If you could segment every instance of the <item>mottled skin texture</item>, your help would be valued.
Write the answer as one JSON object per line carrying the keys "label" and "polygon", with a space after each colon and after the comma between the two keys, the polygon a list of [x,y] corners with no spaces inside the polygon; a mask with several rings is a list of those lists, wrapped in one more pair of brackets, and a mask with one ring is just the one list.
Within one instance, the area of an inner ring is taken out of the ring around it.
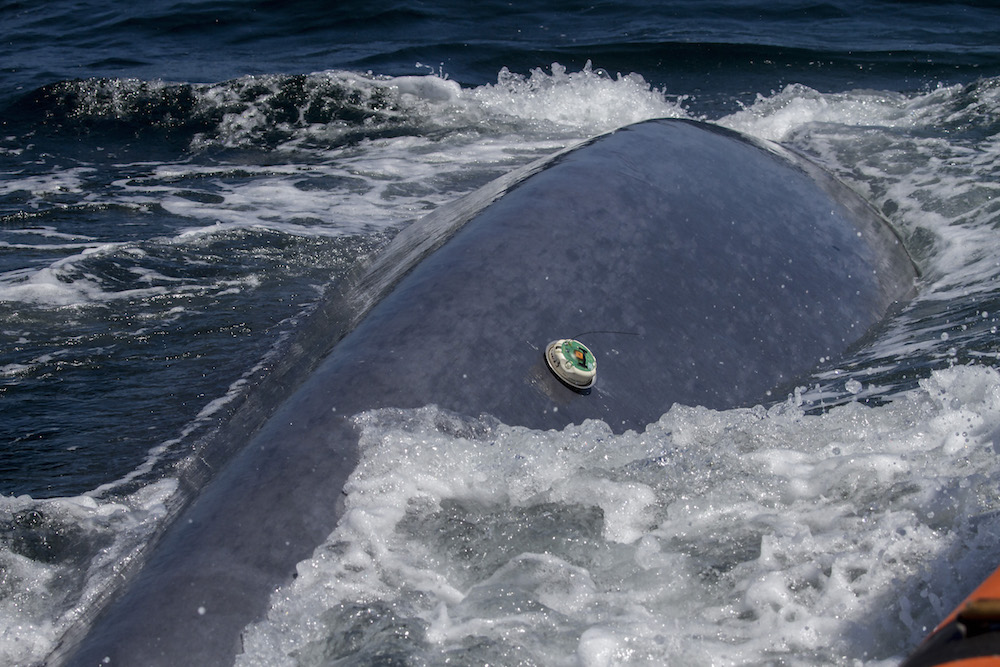
{"label": "mottled skin texture", "polygon": [[[324,312],[347,334],[330,349],[310,338],[303,345],[301,371],[290,370],[255,403],[271,417],[258,428],[250,415],[232,428],[246,435],[165,532],[145,564],[75,647],[67,640],[58,657],[73,665],[132,665],[229,664],[240,649],[242,628],[267,613],[269,596],[337,525],[342,485],[356,463],[357,432],[351,418],[360,411],[380,407],[414,408],[430,404],[472,416],[488,413],[507,423],[548,430],[591,418],[605,420],[614,430],[641,429],[677,402],[723,409],[781,399],[791,383],[826,357],[839,355],[912,292],[915,274],[909,258],[887,224],[849,190],[804,160],[712,126],[682,121],[653,121],[626,128],[559,156],[489,191],[442,209],[407,231],[354,289],[340,292]],[[549,340],[578,336],[598,357],[597,384],[587,396],[570,390],[549,374],[541,354]]]}

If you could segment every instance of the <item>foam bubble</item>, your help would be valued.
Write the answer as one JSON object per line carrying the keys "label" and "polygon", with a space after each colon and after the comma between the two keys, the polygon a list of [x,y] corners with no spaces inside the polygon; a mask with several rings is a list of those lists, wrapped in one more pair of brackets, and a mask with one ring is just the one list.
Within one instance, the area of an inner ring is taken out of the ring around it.
{"label": "foam bubble", "polygon": [[403,95],[434,102],[453,102],[461,96],[462,89],[457,83],[440,76],[430,75],[426,76],[399,76],[391,79],[391,86],[397,90]]}

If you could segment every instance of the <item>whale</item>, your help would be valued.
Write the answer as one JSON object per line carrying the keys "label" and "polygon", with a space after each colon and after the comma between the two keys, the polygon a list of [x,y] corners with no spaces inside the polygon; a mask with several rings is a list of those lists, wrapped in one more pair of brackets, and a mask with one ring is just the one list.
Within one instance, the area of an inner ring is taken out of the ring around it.
{"label": "whale", "polygon": [[[296,567],[334,530],[343,512],[343,485],[358,463],[359,413],[380,408],[436,407],[443,411],[537,429],[559,429],[591,419],[605,421],[614,432],[641,431],[676,403],[719,409],[777,403],[823,361],[848,355],[914,295],[919,274],[899,235],[870,203],[817,164],[787,147],[700,121],[659,118],[619,128],[514,171],[407,226],[375,257],[334,288],[288,346],[180,475],[179,498],[159,534],[123,573],[119,584],[57,644],[49,663],[68,665],[231,665],[242,650],[242,631],[265,616],[273,593],[293,579]],[[566,358],[550,359],[552,350],[568,349],[585,361],[587,376],[574,384],[555,372]]]}

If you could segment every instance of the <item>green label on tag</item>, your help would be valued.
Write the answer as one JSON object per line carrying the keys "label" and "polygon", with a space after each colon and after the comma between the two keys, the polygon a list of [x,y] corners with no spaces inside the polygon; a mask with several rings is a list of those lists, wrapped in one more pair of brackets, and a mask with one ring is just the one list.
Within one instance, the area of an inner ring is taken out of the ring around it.
{"label": "green label on tag", "polygon": [[593,370],[596,366],[596,359],[586,346],[574,340],[568,340],[563,343],[562,348],[563,356],[571,362],[577,369],[588,372]]}

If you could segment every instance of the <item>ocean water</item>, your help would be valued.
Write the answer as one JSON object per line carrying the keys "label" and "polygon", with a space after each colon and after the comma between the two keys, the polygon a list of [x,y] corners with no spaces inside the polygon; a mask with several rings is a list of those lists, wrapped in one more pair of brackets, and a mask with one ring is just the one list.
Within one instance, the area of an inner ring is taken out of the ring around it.
{"label": "ocean water", "polygon": [[176,471],[204,445],[329,289],[418,217],[531,160],[622,125],[653,117],[698,118],[791,146],[815,159],[869,199],[898,230],[922,272],[918,297],[848,359],[823,359],[795,393],[772,404],[721,412],[677,404],[642,431],[616,435],[596,421],[549,433],[439,413],[433,408],[363,414],[362,462],[347,486],[348,514],[288,588],[276,592],[268,618],[246,629],[241,664],[893,665],[997,563],[1000,534],[1000,344],[1000,11],[987,2],[740,1],[519,4],[431,2],[295,3],[150,1],[128,8],[90,2],[0,3],[0,439],[0,663],[41,665],[63,632],[112,590],[117,576],[161,527],[178,487]]}

